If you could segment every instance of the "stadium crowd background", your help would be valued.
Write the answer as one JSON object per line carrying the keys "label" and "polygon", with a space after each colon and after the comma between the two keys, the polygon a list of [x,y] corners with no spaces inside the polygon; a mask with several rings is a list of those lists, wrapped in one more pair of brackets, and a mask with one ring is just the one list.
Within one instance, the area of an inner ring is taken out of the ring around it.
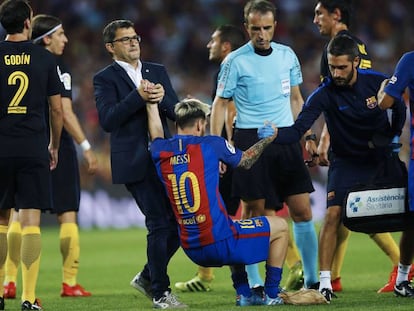
{"label": "stadium crowd background", "polygon": [[[62,19],[64,28],[69,40],[64,53],[65,60],[72,70],[74,109],[78,116],[89,140],[95,149],[99,158],[100,166],[99,172],[93,178],[82,170],[82,197],[79,224],[84,227],[99,227],[112,226],[125,227],[141,223],[144,217],[137,215],[133,201],[126,198],[127,194],[123,187],[111,184],[108,137],[99,126],[93,93],[92,77],[95,72],[109,64],[111,60],[104,47],[102,36],[103,27],[110,21],[116,19],[130,19],[135,23],[137,32],[142,38],[141,46],[142,50],[141,58],[147,61],[163,63],[166,67],[179,98],[184,98],[189,94],[211,103],[212,78],[219,65],[210,63],[206,46],[214,29],[221,24],[229,23],[243,27],[243,7],[246,0],[31,0],[31,4],[35,14],[44,13],[55,15]],[[414,49],[414,24],[411,12],[414,12],[414,1],[406,0],[354,0],[354,12],[350,30],[365,42],[369,51],[373,57],[373,68],[390,75],[399,57],[405,52]],[[304,80],[301,88],[304,99],[316,88],[319,82],[319,68],[321,52],[327,40],[319,34],[318,28],[313,24],[314,8],[316,1],[294,0],[280,0],[275,2],[278,9],[278,23],[275,33],[275,41],[291,46],[297,54],[301,63]],[[324,185],[325,170],[318,168],[312,170],[315,182]],[[325,200],[323,185],[313,202],[324,210]],[[409,147],[407,137],[404,138],[403,159]]]}

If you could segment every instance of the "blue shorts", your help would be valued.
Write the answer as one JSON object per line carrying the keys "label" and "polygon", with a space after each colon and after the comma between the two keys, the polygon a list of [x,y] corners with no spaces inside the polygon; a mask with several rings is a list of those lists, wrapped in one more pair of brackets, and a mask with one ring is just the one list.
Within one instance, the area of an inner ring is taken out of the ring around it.
{"label": "blue shorts", "polygon": [[184,251],[192,261],[199,265],[209,267],[219,267],[225,265],[245,264],[246,265],[264,261],[268,258],[269,247],[270,227],[266,217],[261,216],[250,219],[235,221],[234,226],[236,234],[228,238],[206,246],[197,248],[184,249]]}
{"label": "blue shorts", "polygon": [[348,191],[353,187],[359,184],[367,184],[375,175],[378,169],[378,162],[374,159],[354,159],[334,157],[331,161],[328,172],[327,193],[327,207],[338,205],[342,207],[343,206],[345,197]]}
{"label": "blue shorts", "polygon": [[33,209],[46,210],[50,208],[50,164],[48,159],[26,157],[28,158],[0,158],[0,209],[9,209],[13,208],[20,209]]}

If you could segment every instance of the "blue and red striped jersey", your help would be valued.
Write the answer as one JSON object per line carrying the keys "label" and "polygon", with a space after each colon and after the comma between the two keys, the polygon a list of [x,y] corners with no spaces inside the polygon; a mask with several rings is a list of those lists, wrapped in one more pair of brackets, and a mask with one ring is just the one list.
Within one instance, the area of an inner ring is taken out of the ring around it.
{"label": "blue and red striped jersey", "polygon": [[155,139],[150,146],[152,157],[156,166],[157,172],[165,188],[178,223],[182,248],[193,248],[208,245],[224,239],[234,234],[233,222],[227,213],[223,200],[219,192],[219,162],[221,161],[233,167],[238,166],[243,152],[231,146],[223,137],[213,136],[207,136],[201,137],[189,135],[177,135],[169,139]]}

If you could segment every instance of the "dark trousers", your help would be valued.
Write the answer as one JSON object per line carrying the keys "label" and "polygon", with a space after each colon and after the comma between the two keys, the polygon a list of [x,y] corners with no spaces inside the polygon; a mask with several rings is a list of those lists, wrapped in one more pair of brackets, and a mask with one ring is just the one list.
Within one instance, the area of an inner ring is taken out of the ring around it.
{"label": "dark trousers", "polygon": [[145,217],[145,223],[148,230],[147,239],[147,262],[142,272],[142,276],[151,281],[152,294],[154,298],[159,299],[165,291],[170,290],[170,281],[167,272],[167,266],[171,258],[177,250],[180,244],[178,234],[177,224],[175,218],[164,189],[156,174],[155,167],[151,166],[148,171],[143,181],[126,184],[126,187],[132,195]]}

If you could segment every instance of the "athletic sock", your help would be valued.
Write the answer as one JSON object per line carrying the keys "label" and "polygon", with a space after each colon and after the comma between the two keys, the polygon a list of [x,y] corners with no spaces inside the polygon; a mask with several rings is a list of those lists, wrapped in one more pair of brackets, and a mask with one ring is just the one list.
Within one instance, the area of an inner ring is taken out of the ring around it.
{"label": "athletic sock", "polygon": [[338,231],[338,241],[334,255],[332,266],[331,275],[332,281],[340,277],[340,275],[344,260],[350,235],[350,232],[345,226],[341,225]]}
{"label": "athletic sock", "polygon": [[18,271],[18,268],[20,263],[21,241],[22,237],[21,226],[20,222],[16,221],[12,221],[9,227],[7,235],[7,244],[8,250],[6,262],[5,266],[6,274],[4,282],[6,285],[10,282],[16,283]]}
{"label": "athletic sock", "polygon": [[265,293],[271,298],[275,298],[278,296],[280,283],[282,275],[282,271],[283,271],[281,267],[274,267],[267,265],[266,266],[266,271],[265,286],[264,284],[265,289]]}
{"label": "athletic sock", "polygon": [[246,269],[249,285],[252,288],[258,286],[263,286],[264,283],[263,280],[260,275],[259,268],[258,264],[257,263],[255,264],[246,265],[245,267],[245,271]]}
{"label": "athletic sock", "polygon": [[36,299],[35,292],[36,286],[39,270],[40,265],[41,245],[41,241],[40,228],[37,226],[27,226],[22,229],[21,259],[22,279],[22,301],[26,301],[32,302]]}
{"label": "athletic sock", "polygon": [[400,263],[398,265],[398,272],[396,281],[396,285],[400,285],[403,281],[408,281],[408,275],[410,271],[411,267],[411,265],[404,265]]}
{"label": "athletic sock", "polygon": [[391,260],[393,267],[397,266],[399,262],[400,256],[399,248],[397,244],[390,233],[386,232],[382,233],[370,234],[370,236],[381,249],[389,258]]}
{"label": "athletic sock", "polygon": [[332,289],[331,280],[331,272],[329,271],[320,271],[320,275],[319,280],[320,278],[320,284],[319,289],[328,288],[328,289]]}
{"label": "athletic sock", "polygon": [[3,286],[5,274],[5,265],[7,254],[7,236],[8,226],[2,225],[0,225],[0,297],[3,297],[4,293],[4,288]]}
{"label": "athletic sock", "polygon": [[214,278],[213,272],[213,268],[209,267],[205,267],[199,266],[198,269],[198,275],[201,280],[206,281],[212,281]]}
{"label": "athletic sock", "polygon": [[60,249],[62,257],[63,263],[63,282],[69,285],[69,286],[73,286],[77,284],[77,278],[79,263],[80,248],[79,243],[79,232],[78,227],[76,223],[63,223],[60,227]]}
{"label": "athletic sock", "polygon": [[237,295],[242,295],[245,297],[249,297],[251,296],[251,292],[248,281],[247,280],[247,275],[246,271],[237,269],[237,271],[233,271],[231,277],[233,282],[233,286],[236,291]]}
{"label": "athletic sock", "polygon": [[296,243],[298,248],[301,255],[304,273],[305,287],[309,287],[314,284],[318,281],[317,271],[318,243],[315,228],[312,220],[305,222],[301,222],[293,223],[293,230]]}
{"label": "athletic sock", "polygon": [[286,263],[288,268],[291,269],[299,262],[301,261],[301,259],[296,245],[291,232],[289,232],[289,239],[286,257]]}

